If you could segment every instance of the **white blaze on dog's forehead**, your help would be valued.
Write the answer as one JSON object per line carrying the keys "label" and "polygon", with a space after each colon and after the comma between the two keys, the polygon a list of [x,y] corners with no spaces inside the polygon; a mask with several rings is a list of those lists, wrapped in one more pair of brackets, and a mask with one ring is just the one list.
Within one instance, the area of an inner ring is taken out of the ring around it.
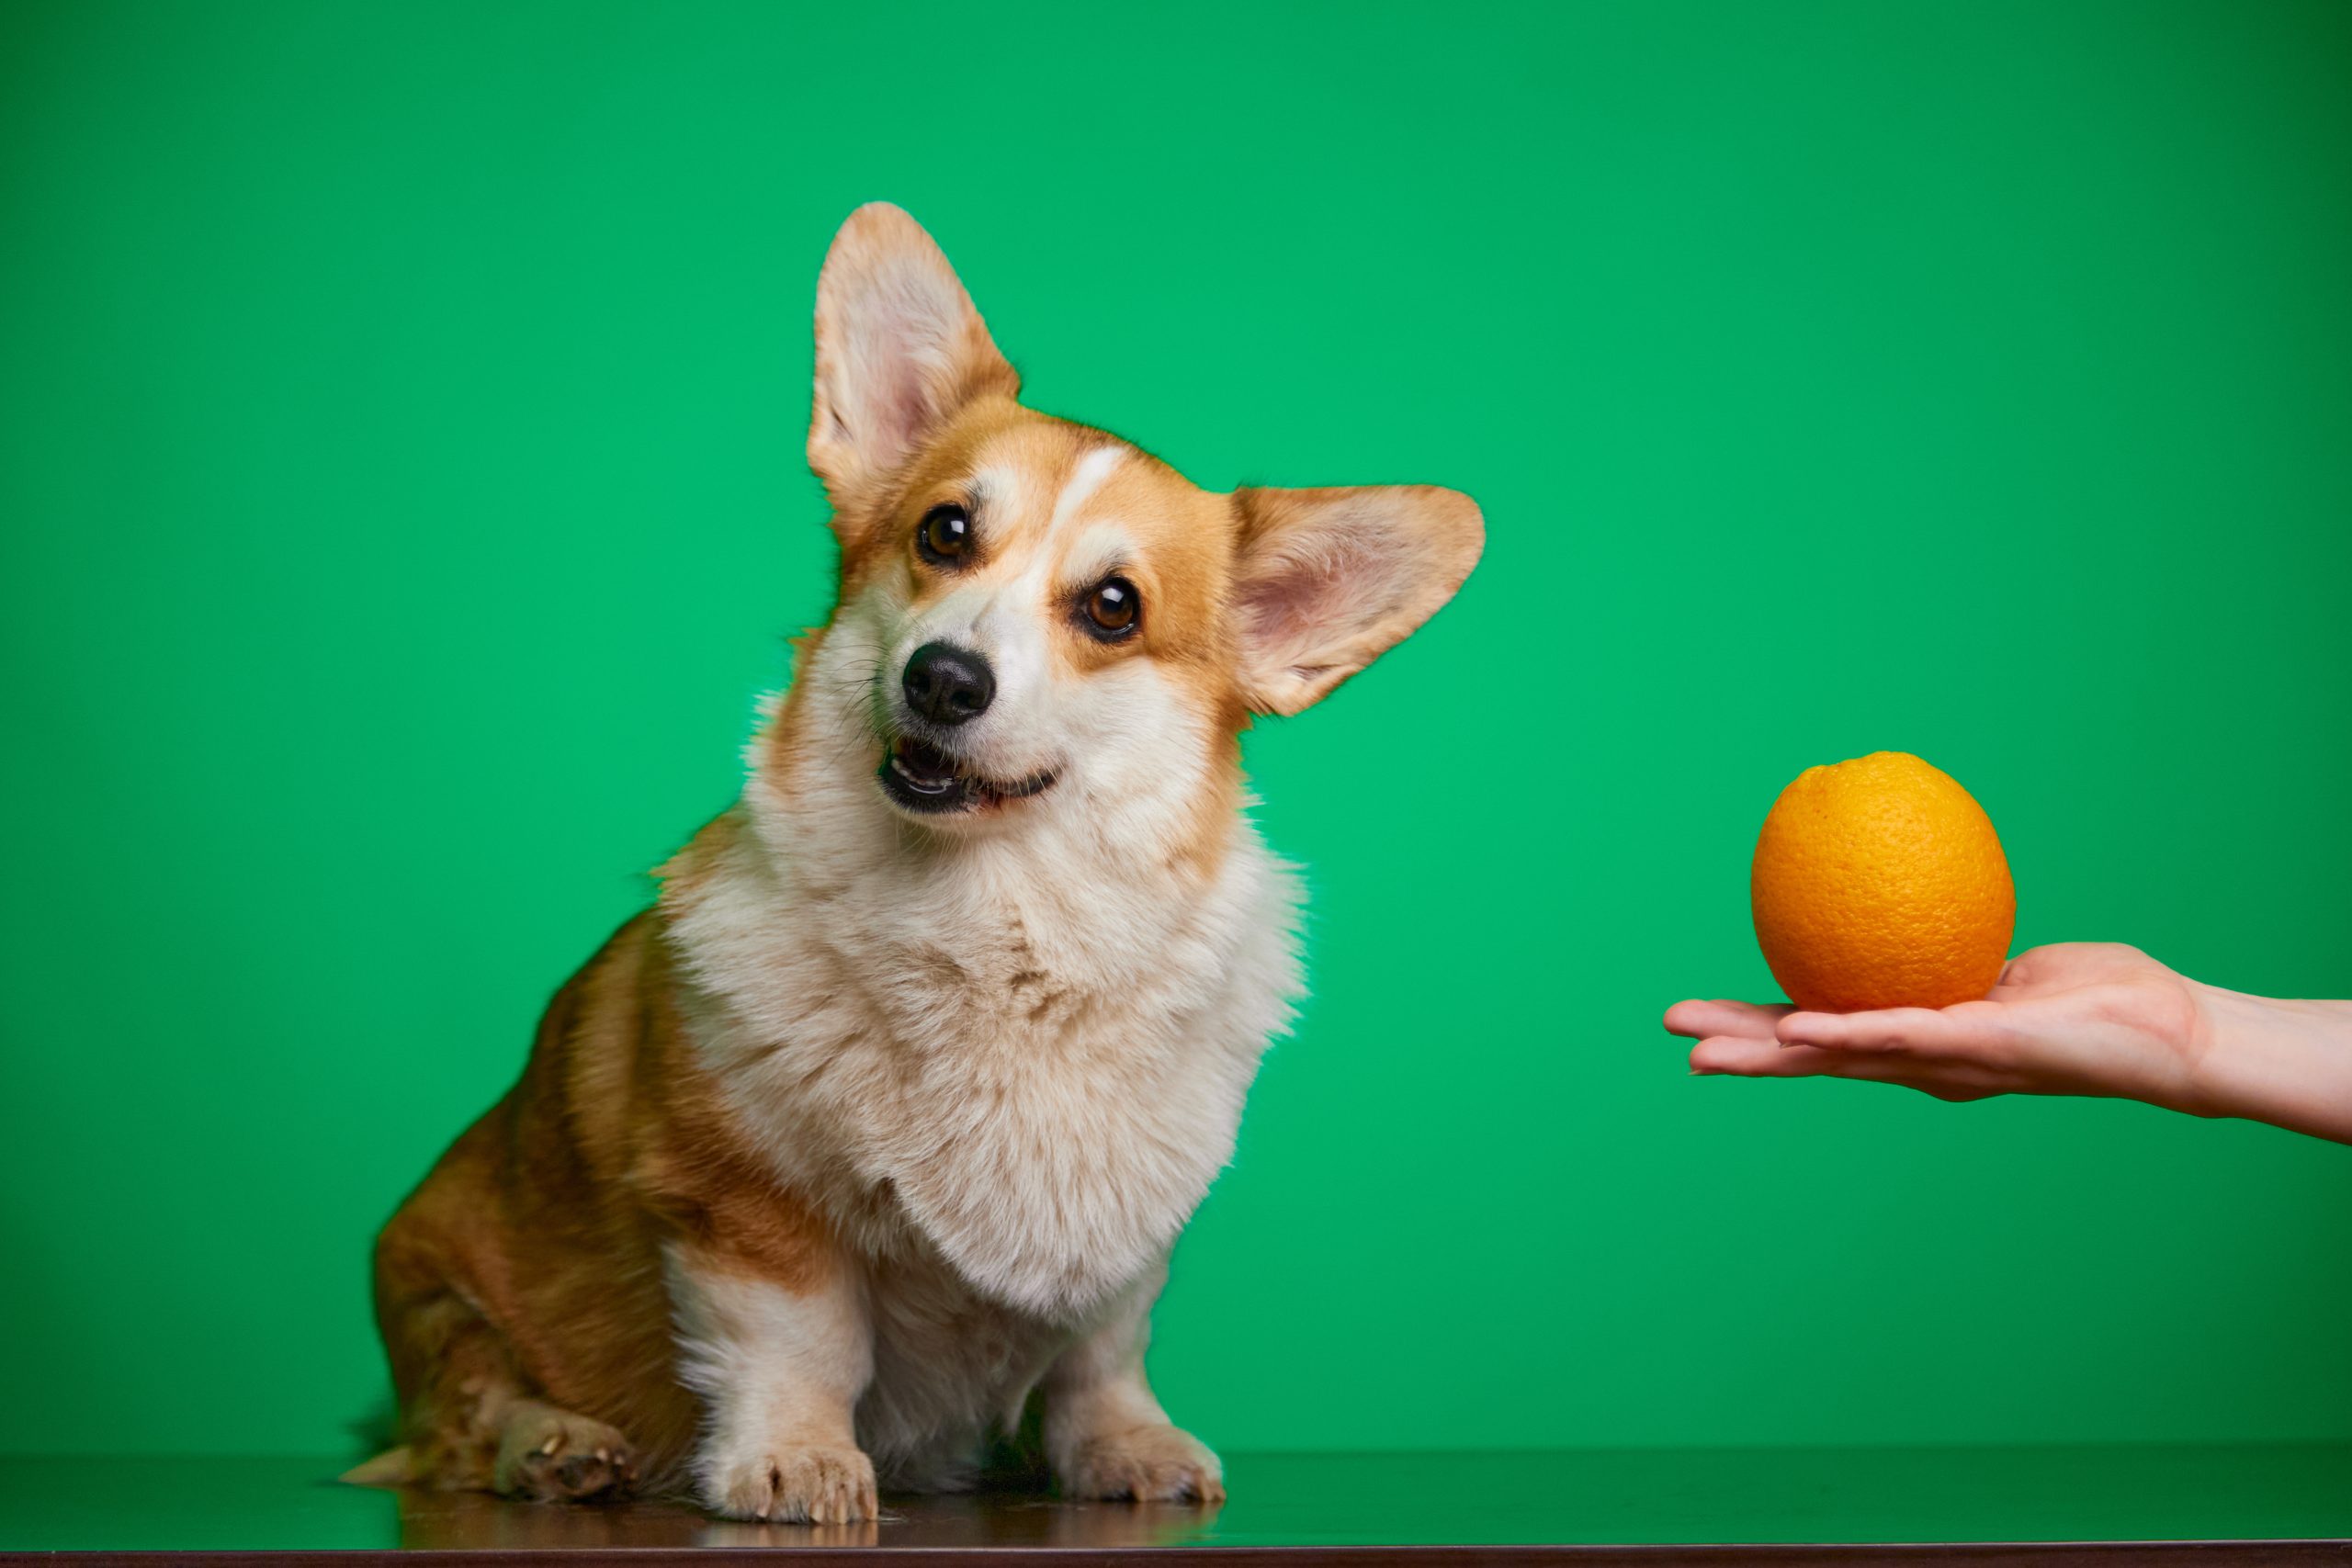
{"label": "white blaze on dog's forehead", "polygon": [[[1053,551],[1048,547],[1033,553],[1014,576],[988,584],[983,599],[961,613],[972,637],[994,663],[1000,694],[1015,706],[1020,696],[1046,682],[1049,660],[1045,624],[1055,595]],[[1114,470],[1125,453],[1114,446],[1090,448],[1074,466],[1056,499],[1046,530],[1048,539],[1058,535]],[[949,605],[964,596],[950,595]]]}
{"label": "white blaze on dog's forehead", "polygon": [[1085,503],[1102,486],[1122,459],[1124,453],[1118,447],[1100,446],[1089,450],[1079,461],[1056,501],[1048,525],[1048,535],[1058,535]]}

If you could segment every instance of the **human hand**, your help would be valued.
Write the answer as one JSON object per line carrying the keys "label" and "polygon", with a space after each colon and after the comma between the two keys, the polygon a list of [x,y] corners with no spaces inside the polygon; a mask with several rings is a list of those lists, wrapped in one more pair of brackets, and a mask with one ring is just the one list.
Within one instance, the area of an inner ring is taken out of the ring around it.
{"label": "human hand", "polygon": [[2127,1097],[2201,1114],[2213,1114],[2199,1088],[2200,1065],[2213,1036],[2207,998],[2214,993],[2129,945],[2067,942],[2033,949],[2010,960],[1988,998],[1939,1010],[1903,1009],[1839,1014],[1728,1001],[1685,1000],[1664,1016],[1668,1032],[1697,1040],[1689,1058],[1694,1074],[1784,1077],[1825,1076],[1900,1084],[1948,1100],[1971,1100],[2006,1092]]}

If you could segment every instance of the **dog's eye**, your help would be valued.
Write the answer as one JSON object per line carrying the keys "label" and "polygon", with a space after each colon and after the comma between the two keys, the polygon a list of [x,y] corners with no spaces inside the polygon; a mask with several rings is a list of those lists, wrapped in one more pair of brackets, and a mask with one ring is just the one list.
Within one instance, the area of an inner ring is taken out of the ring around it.
{"label": "dog's eye", "polygon": [[969,555],[972,543],[971,519],[965,508],[951,503],[935,506],[925,513],[917,530],[918,548],[925,558],[936,564],[950,565],[960,563]]}
{"label": "dog's eye", "polygon": [[1137,623],[1139,609],[1139,595],[1134,585],[1124,578],[1111,577],[1097,584],[1090,592],[1084,605],[1088,628],[1103,640],[1116,639],[1132,632]]}

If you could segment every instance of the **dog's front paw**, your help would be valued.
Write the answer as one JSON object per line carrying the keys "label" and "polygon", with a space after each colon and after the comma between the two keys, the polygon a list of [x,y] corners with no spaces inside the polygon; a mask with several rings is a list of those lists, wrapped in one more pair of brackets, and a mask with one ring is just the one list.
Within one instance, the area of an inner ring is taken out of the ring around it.
{"label": "dog's front paw", "polygon": [[1138,1427],[1089,1438],[1072,1451],[1062,1477],[1064,1491],[1071,1496],[1100,1499],[1130,1498],[1138,1501],[1189,1501],[1213,1505],[1225,1501],[1221,1465],[1216,1455],[1196,1438],[1170,1424]]}
{"label": "dog's front paw", "polygon": [[875,1471],[868,1456],[851,1447],[778,1447],[770,1451],[719,1459],[707,1465],[702,1481],[702,1501],[712,1510],[731,1518],[820,1524],[842,1524],[876,1518],[878,1512]]}

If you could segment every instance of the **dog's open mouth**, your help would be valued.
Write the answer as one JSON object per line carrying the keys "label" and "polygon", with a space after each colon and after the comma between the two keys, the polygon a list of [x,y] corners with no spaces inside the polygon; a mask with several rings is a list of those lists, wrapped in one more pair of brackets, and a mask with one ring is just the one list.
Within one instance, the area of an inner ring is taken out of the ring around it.
{"label": "dog's open mouth", "polygon": [[876,774],[883,788],[897,804],[912,812],[933,814],[970,810],[1038,795],[1055,783],[1056,774],[1048,771],[1011,782],[989,779],[968,769],[939,748],[912,738],[900,738],[889,748]]}

